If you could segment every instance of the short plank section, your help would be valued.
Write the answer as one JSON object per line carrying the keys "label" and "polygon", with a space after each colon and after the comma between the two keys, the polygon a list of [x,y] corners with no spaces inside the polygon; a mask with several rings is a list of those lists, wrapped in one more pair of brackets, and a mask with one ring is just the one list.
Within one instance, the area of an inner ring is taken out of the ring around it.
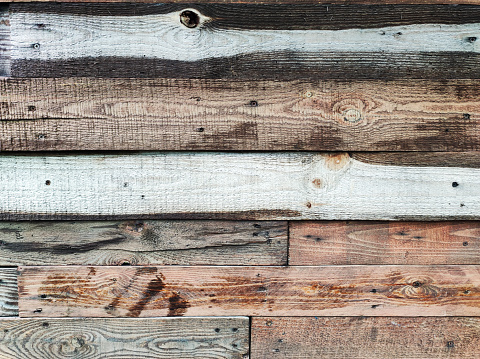
{"label": "short plank section", "polygon": [[269,79],[378,78],[480,78],[479,62],[480,50],[476,44],[479,33],[480,6],[406,6],[395,8],[383,6],[295,5],[235,5],[227,6],[131,5],[113,6],[110,13],[104,4],[99,7],[100,15],[86,5],[11,5],[10,19],[12,48],[11,55],[11,75],[17,77],[57,77],[80,76],[111,77],[155,77]]}
{"label": "short plank section", "polygon": [[197,221],[147,221],[93,222],[81,222],[0,222],[0,265],[131,265],[172,264],[195,265],[201,264],[230,265],[286,265],[287,249],[287,222]]}
{"label": "short plank section", "polygon": [[473,359],[480,357],[480,319],[468,317],[444,318],[379,318],[366,317],[350,318],[252,318],[252,358],[279,358],[292,359],[315,358],[342,359],[380,359],[389,358],[430,359],[465,358]]}
{"label": "short plank section", "polygon": [[340,221],[336,222],[292,222],[290,228],[289,265],[307,265],[394,264],[480,264],[480,222],[471,221],[465,222],[458,221],[452,222],[373,222]]}
{"label": "short plank section", "polygon": [[49,319],[40,320],[8,319],[0,320],[0,337],[2,341],[0,348],[0,357],[4,359],[54,359],[59,358],[98,359],[140,359],[181,358],[244,359],[249,352],[249,318],[227,318],[166,318],[144,319]]}
{"label": "short plank section", "polygon": [[[10,27],[9,10],[9,6],[3,3],[0,6],[0,77],[6,76],[10,75],[10,52],[11,48],[10,37]],[[0,111],[4,110],[4,102],[3,96],[4,94],[2,90],[2,102],[0,102]]]}
{"label": "short plank section", "polygon": [[433,81],[377,81],[373,80],[341,81],[257,81],[221,80],[65,78],[49,79],[0,79],[2,98],[0,109],[0,151],[136,150],[259,150],[426,151],[463,151],[480,150],[479,128],[480,86],[477,81],[467,80]]}
{"label": "short plank section", "polygon": [[18,314],[18,299],[17,276],[17,268],[0,268],[0,317],[17,316]]}
{"label": "short plank section", "polygon": [[425,316],[480,316],[480,266],[336,266],[314,267],[221,267],[217,266],[203,267],[198,266],[182,267],[174,266],[152,267],[19,267],[20,317],[62,317],[75,316],[98,317],[123,316],[132,317],[200,315],[205,316],[241,315],[256,316]]}
{"label": "short plank section", "polygon": [[[410,219],[480,219],[480,168],[461,168],[461,163],[456,163],[457,167],[413,167],[364,163],[345,154],[299,153],[216,153],[170,152],[165,153],[115,154],[102,155],[0,156],[0,218],[5,220],[14,219],[95,219],[99,218],[164,219],[182,219],[186,218],[205,219],[329,219],[336,220],[365,219],[369,220]],[[478,152],[469,156],[479,158]]]}

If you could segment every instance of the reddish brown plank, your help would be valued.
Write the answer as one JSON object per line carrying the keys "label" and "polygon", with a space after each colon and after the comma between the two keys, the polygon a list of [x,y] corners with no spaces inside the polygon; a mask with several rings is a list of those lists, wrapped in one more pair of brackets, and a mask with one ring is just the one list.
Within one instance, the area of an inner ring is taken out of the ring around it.
{"label": "reddish brown plank", "polygon": [[299,359],[309,358],[348,359],[383,359],[388,358],[431,359],[450,358],[474,359],[480,357],[480,318],[459,317],[453,318],[394,318],[390,317],[324,318],[286,318],[253,318],[251,350],[252,358]]}
{"label": "reddish brown plank", "polygon": [[359,315],[380,316],[431,316],[480,315],[480,266],[337,266],[315,267],[186,267],[169,266],[165,267],[20,267],[19,284],[19,303],[20,317],[53,317],[76,316],[98,317],[109,316],[145,317],[152,316],[222,316],[227,315],[274,316],[355,316]]}
{"label": "reddish brown plank", "polygon": [[372,222],[352,221],[290,222],[290,233],[289,262],[292,265],[333,265],[360,264],[480,264],[480,222],[472,221],[418,222]]}

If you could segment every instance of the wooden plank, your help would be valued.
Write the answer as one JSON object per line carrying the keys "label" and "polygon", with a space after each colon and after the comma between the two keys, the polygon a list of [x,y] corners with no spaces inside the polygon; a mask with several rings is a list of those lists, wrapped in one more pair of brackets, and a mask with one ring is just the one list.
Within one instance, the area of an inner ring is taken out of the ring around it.
{"label": "wooden plank", "polygon": [[[99,150],[314,150],[371,151],[480,151],[479,121],[480,113],[480,85],[475,80],[427,81],[381,81],[371,80],[349,81],[260,81],[155,79],[110,79],[69,78],[65,79],[1,79],[2,105],[0,109],[0,151]],[[413,159],[409,164],[413,165],[420,160],[410,153],[406,158]],[[444,165],[453,154],[447,154],[439,166]],[[357,154],[362,160],[369,161],[368,155]],[[385,159],[393,154],[382,154],[381,159]]]}
{"label": "wooden plank", "polygon": [[[3,2],[0,6],[0,77],[10,75],[10,52],[11,48],[10,37],[10,29],[9,10],[9,6]],[[4,106],[3,101],[3,95],[2,97],[2,101],[0,104],[0,110],[2,110]]]}
{"label": "wooden plank", "polygon": [[[151,153],[129,154],[44,156],[0,156],[0,218],[4,220],[38,219],[183,219],[187,218],[204,219],[330,219],[334,220],[365,219],[371,220],[480,219],[480,169],[455,167],[421,167],[372,165],[353,159],[347,154],[296,153],[187,153]],[[478,153],[471,153],[470,157],[479,157]]]}
{"label": "wooden plank", "polygon": [[371,359],[398,358],[438,359],[457,358],[473,359],[480,357],[480,319],[463,317],[455,318],[374,318],[370,317],[346,318],[252,318],[252,358],[288,358]]}
{"label": "wooden plank", "polygon": [[0,268],[0,317],[14,316],[18,315],[18,301],[17,278],[17,272],[16,268]]}
{"label": "wooden plank", "polygon": [[122,222],[0,222],[0,265],[130,265],[171,264],[194,265],[204,264],[227,265],[286,265],[287,249],[287,222],[197,221],[124,221]]}
{"label": "wooden plank", "polygon": [[[194,3],[199,4],[207,3],[206,4],[214,3],[225,4],[249,4],[247,3],[261,4],[320,4],[324,3],[329,4],[369,4],[373,5],[384,4],[417,4],[421,5],[430,4],[450,4],[454,5],[463,4],[470,4],[475,5],[479,4],[478,0],[427,0],[361,0],[350,0],[346,3],[345,0],[263,0],[198,0]],[[65,0],[66,3],[75,3],[79,2],[84,3],[109,3],[113,4],[120,3],[130,3],[131,0]],[[56,2],[56,0],[5,0],[6,3],[13,3],[36,2],[43,3]],[[184,3],[191,4],[191,0],[167,0],[163,2],[183,4]],[[136,3],[156,3],[158,0],[137,0]]]}
{"label": "wooden plank", "polygon": [[216,266],[112,267],[20,267],[19,284],[19,311],[21,317],[46,317],[85,316],[89,317],[122,316],[133,317],[198,315],[203,316],[241,315],[258,316],[480,316],[480,265],[465,266],[336,266],[314,267],[247,267],[243,266],[223,267]]}
{"label": "wooden plank", "polygon": [[249,318],[166,318],[144,319],[87,319],[83,318],[69,319],[58,319],[30,320],[16,319],[0,320],[1,339],[0,356],[4,359],[34,359],[41,358],[48,359],[72,357],[77,358],[125,359],[144,358],[150,359],[167,358],[188,358],[243,359],[248,357],[249,345]]}
{"label": "wooden plank", "polygon": [[86,5],[12,5],[10,14],[12,47],[11,56],[11,75],[17,77],[61,77],[76,76],[121,77],[237,78],[248,79],[399,78],[480,78],[479,60],[480,52],[476,45],[479,25],[480,7],[464,6],[405,6],[395,10],[391,7],[357,5],[353,6],[275,5],[210,5],[187,7],[176,5],[112,5],[113,14],[102,4],[99,9],[105,12],[100,15]]}
{"label": "wooden plank", "polygon": [[480,222],[372,222],[340,221],[338,222],[292,222],[290,228],[289,264],[294,265],[307,265],[396,264],[480,264]]}

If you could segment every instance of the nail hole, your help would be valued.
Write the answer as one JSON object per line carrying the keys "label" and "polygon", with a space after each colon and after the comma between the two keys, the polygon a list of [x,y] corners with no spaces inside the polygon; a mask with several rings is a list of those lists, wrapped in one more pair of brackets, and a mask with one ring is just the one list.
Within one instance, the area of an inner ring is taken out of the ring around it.
{"label": "nail hole", "polygon": [[369,292],[373,293],[377,293],[377,290],[375,289],[373,289]]}
{"label": "nail hole", "polygon": [[421,285],[421,283],[417,281],[416,281],[412,283],[412,286],[415,287],[420,287]]}
{"label": "nail hole", "polygon": [[38,308],[34,310],[33,313],[41,313],[42,312],[42,308]]}
{"label": "nail hole", "polygon": [[467,41],[472,43],[476,41],[477,39],[477,37],[467,37]]}
{"label": "nail hole", "polygon": [[38,137],[38,139],[42,140],[46,138],[46,135],[42,134],[39,134]]}
{"label": "nail hole", "polygon": [[49,323],[45,322],[41,325],[44,325],[42,326],[46,328],[49,327]]}
{"label": "nail hole", "polygon": [[40,48],[40,44],[38,43],[34,43],[33,45],[32,43],[32,48],[38,50]]}
{"label": "nail hole", "polygon": [[51,186],[51,181],[50,180],[46,180],[45,185],[49,186],[50,184]]}
{"label": "nail hole", "polygon": [[449,341],[448,343],[447,341],[447,347],[449,348],[453,348],[454,346],[454,342],[453,341]]}
{"label": "nail hole", "polygon": [[471,115],[467,113],[465,113],[464,115],[463,113],[463,118],[466,119],[470,119]]}
{"label": "nail hole", "polygon": [[250,106],[253,107],[258,107],[258,102],[254,100],[253,100],[251,101],[250,102]]}
{"label": "nail hole", "polygon": [[196,132],[197,131],[198,132],[204,132],[204,128],[203,127],[197,128]]}
{"label": "nail hole", "polygon": [[180,15],[180,22],[185,26],[189,28],[194,28],[198,26],[200,22],[200,18],[198,14],[196,12],[189,10],[184,10]]}
{"label": "nail hole", "polygon": [[44,299],[48,297],[47,296],[46,294],[42,294],[41,293],[40,298]]}
{"label": "nail hole", "polygon": [[457,182],[452,182],[452,187],[454,187],[454,188],[459,186],[459,183]]}
{"label": "nail hole", "polygon": [[464,243],[463,241],[463,246],[468,246],[469,243],[466,241]]}
{"label": "nail hole", "polygon": [[216,333],[220,332],[220,329],[219,328],[215,328],[215,332],[218,332]]}
{"label": "nail hole", "polygon": [[29,105],[28,107],[28,111],[32,111],[31,112],[36,110],[36,107],[33,105]]}

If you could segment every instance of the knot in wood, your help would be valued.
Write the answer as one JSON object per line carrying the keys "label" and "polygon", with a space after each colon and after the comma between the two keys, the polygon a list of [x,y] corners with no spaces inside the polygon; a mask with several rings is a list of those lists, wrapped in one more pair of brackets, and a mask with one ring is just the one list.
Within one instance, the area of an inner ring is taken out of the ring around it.
{"label": "knot in wood", "polygon": [[181,24],[189,28],[196,28],[200,23],[200,17],[198,13],[192,10],[185,10],[180,13],[180,20]]}

